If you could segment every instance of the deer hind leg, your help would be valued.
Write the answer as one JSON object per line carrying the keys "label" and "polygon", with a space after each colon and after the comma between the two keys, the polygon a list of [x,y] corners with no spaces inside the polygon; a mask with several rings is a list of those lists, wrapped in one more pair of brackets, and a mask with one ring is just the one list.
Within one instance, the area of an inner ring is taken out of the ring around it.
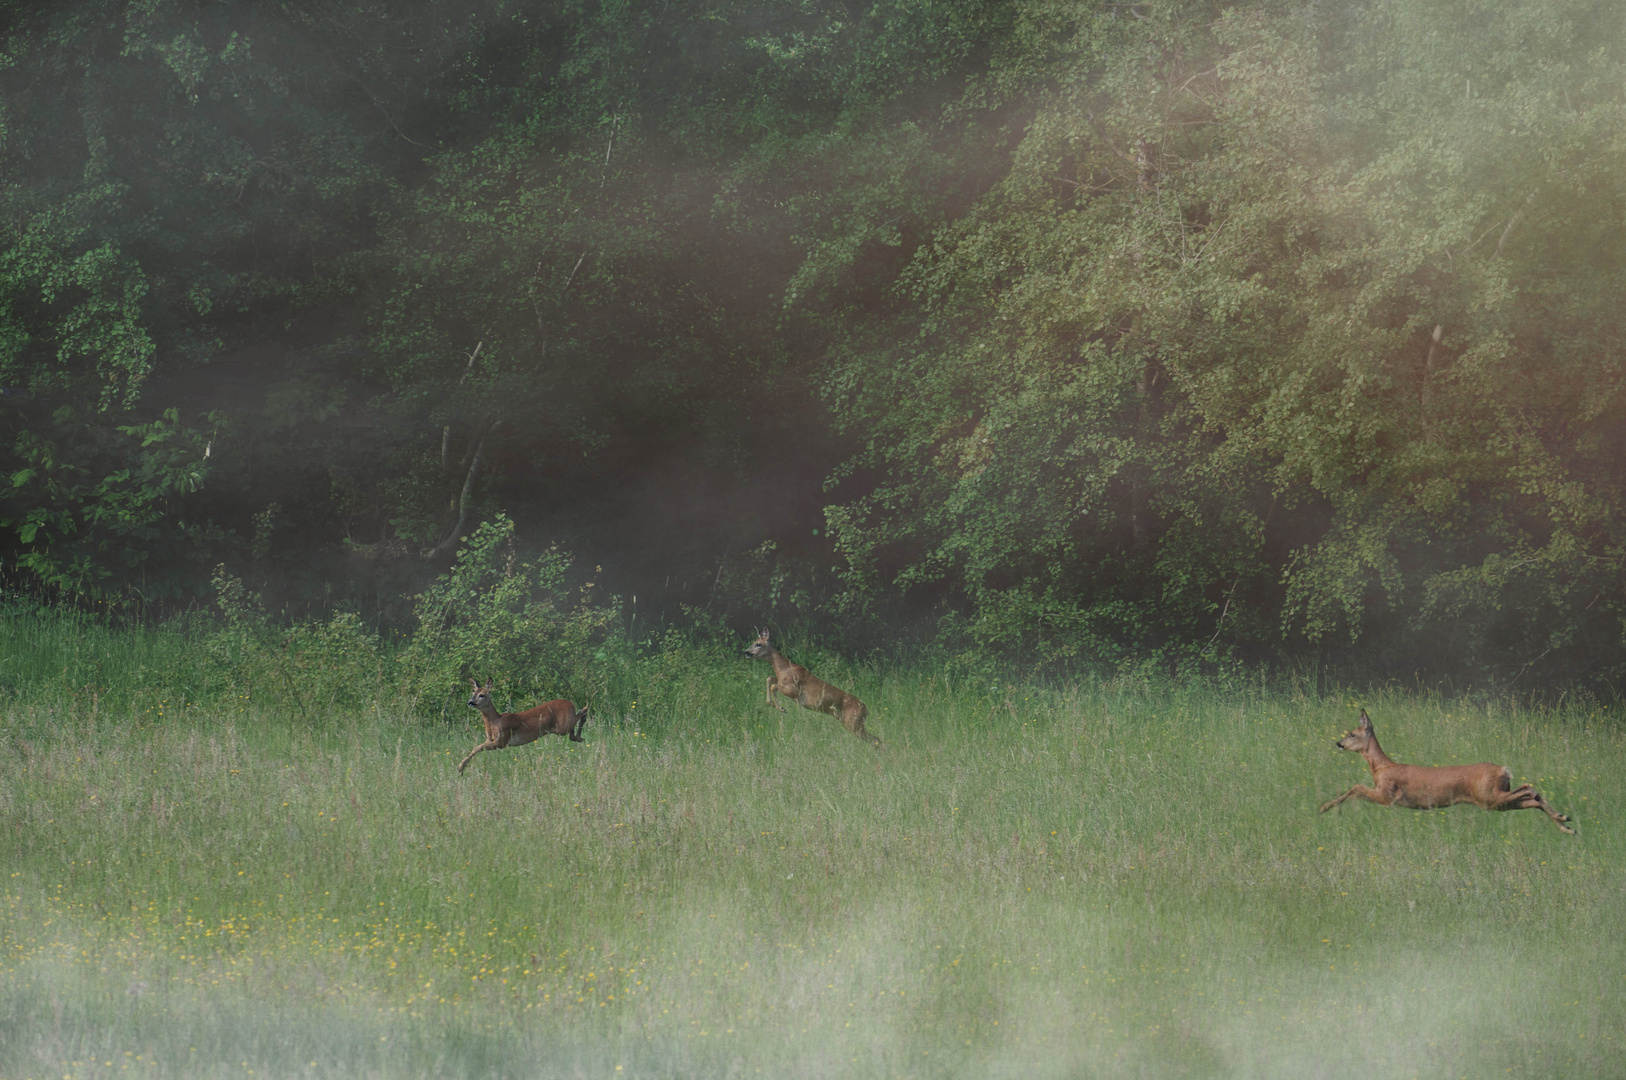
{"label": "deer hind leg", "polygon": [[1556,821],[1561,822],[1566,822],[1570,820],[1568,816],[1554,810],[1538,792],[1529,784],[1524,784],[1509,794],[1516,795],[1522,795],[1527,801],[1521,808],[1533,807],[1541,809]]}
{"label": "deer hind leg", "polygon": [[458,766],[458,774],[462,775],[469,761],[477,754],[482,751],[501,748],[499,742],[493,739],[489,739],[472,749]]}
{"label": "deer hind leg", "polygon": [[881,745],[881,740],[876,736],[866,731],[865,724],[867,713],[867,708],[858,702],[856,708],[844,708],[838,714],[844,726],[849,732],[870,743],[877,746]]}
{"label": "deer hind leg", "polygon": [[1530,785],[1526,784],[1503,795],[1490,809],[1500,810],[1541,809],[1565,833],[1574,834],[1575,830],[1566,824],[1571,818],[1557,811]]}
{"label": "deer hind leg", "polygon": [[1355,785],[1343,794],[1323,804],[1320,808],[1320,812],[1324,813],[1336,807],[1346,800],[1352,797],[1358,797],[1382,805],[1387,805],[1389,801],[1377,789],[1361,785]]}
{"label": "deer hind leg", "polygon": [[1538,793],[1532,792],[1532,796],[1537,807],[1544,811],[1562,831],[1568,834],[1575,834],[1575,830],[1566,823],[1570,821],[1569,816],[1557,811]]}

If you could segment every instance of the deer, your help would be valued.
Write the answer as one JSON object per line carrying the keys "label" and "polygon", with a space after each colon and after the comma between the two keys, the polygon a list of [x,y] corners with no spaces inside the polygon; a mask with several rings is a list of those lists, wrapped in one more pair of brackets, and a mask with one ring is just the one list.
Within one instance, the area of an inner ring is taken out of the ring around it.
{"label": "deer", "polygon": [[752,659],[766,659],[771,663],[775,673],[766,680],[766,702],[783,713],[784,707],[775,700],[775,693],[793,699],[804,708],[829,714],[838,719],[849,732],[875,746],[881,745],[881,740],[865,730],[867,708],[860,700],[843,690],[812,675],[806,668],[790,661],[773,646],[768,629],[761,629],[754,643],[744,651]]}
{"label": "deer", "polygon": [[1571,818],[1555,810],[1529,783],[1512,789],[1510,769],[1491,763],[1437,767],[1402,764],[1391,760],[1380,747],[1370,717],[1361,709],[1359,726],[1336,741],[1337,748],[1362,754],[1371,771],[1375,786],[1357,785],[1319,807],[1323,814],[1354,796],[1379,804],[1416,809],[1440,808],[1470,802],[1489,812],[1537,808],[1543,810],[1564,833],[1576,833],[1567,823]]}
{"label": "deer", "polygon": [[462,775],[470,760],[479,752],[527,744],[546,734],[566,736],[573,742],[584,742],[580,733],[588,718],[588,706],[579,709],[569,700],[553,700],[519,713],[499,713],[490,698],[493,685],[489,680],[483,688],[478,681],[470,680],[473,692],[467,704],[482,713],[487,739],[471,750],[458,766],[458,774]]}

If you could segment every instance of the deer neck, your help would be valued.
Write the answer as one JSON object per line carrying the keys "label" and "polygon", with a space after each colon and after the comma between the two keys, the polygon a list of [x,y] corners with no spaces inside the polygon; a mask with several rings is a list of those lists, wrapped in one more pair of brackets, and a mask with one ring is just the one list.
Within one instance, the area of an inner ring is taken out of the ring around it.
{"label": "deer neck", "polygon": [[776,674],[781,674],[791,669],[794,665],[785,657],[775,649],[770,646],[768,652],[768,658]]}
{"label": "deer neck", "polygon": [[1381,769],[1397,764],[1382,750],[1375,735],[1370,738],[1369,745],[1361,752],[1375,778]]}
{"label": "deer neck", "polygon": [[481,715],[486,719],[492,722],[498,722],[500,715],[494,704],[489,700],[481,704],[476,706]]}

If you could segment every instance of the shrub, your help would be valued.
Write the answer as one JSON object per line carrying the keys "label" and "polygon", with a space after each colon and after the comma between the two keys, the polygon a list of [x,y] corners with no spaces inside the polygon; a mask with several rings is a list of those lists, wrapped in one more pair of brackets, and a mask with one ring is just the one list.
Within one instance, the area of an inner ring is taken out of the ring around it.
{"label": "shrub", "polygon": [[580,703],[593,701],[607,690],[608,669],[602,663],[605,647],[617,641],[614,600],[596,601],[591,580],[572,591],[568,583],[570,557],[550,546],[535,562],[520,561],[514,549],[514,523],[502,514],[479,527],[457,556],[455,565],[416,599],[417,630],[403,657],[405,683],[421,706],[447,711],[461,705],[468,679],[494,682],[499,698],[532,701],[566,696]]}
{"label": "shrub", "polygon": [[391,683],[378,637],[355,613],[337,612],[324,621],[298,623],[286,628],[273,625],[266,616],[260,594],[249,592],[241,579],[227,573],[223,564],[217,568],[211,580],[225,625],[206,638],[205,652],[218,679],[241,696],[260,702],[281,701],[293,706],[307,719],[318,712],[341,708],[354,708],[375,703]]}

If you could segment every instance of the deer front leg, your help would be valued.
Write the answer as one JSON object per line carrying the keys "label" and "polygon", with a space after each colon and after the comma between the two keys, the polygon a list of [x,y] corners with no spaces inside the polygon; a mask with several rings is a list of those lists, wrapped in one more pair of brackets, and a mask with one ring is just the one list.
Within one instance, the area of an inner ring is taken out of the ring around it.
{"label": "deer front leg", "polygon": [[774,696],[777,683],[776,677],[768,677],[766,684],[766,696],[767,704],[775,708],[780,711],[785,711],[783,706],[776,702]]}
{"label": "deer front leg", "polygon": [[1387,805],[1389,801],[1377,789],[1361,785],[1355,785],[1345,793],[1327,802],[1320,807],[1320,812],[1324,813],[1336,807],[1344,801],[1352,797],[1359,797],[1381,805]]}
{"label": "deer front leg", "polygon": [[499,743],[495,740],[489,739],[471,750],[458,766],[458,774],[462,775],[467,765],[472,758],[481,751],[499,748]]}

